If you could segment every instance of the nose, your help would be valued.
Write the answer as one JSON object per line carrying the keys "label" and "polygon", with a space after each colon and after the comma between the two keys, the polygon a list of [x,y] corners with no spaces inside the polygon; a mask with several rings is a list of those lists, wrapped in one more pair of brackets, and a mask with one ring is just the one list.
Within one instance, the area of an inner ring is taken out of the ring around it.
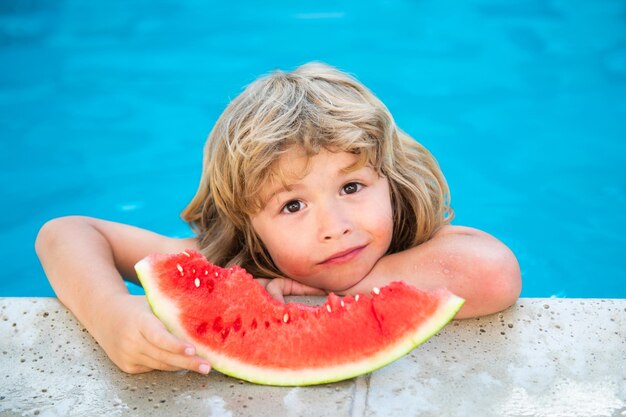
{"label": "nose", "polygon": [[351,215],[350,211],[339,203],[330,202],[320,206],[317,213],[318,229],[319,230],[318,234],[321,241],[330,241],[351,233],[353,229],[353,225],[351,219]]}

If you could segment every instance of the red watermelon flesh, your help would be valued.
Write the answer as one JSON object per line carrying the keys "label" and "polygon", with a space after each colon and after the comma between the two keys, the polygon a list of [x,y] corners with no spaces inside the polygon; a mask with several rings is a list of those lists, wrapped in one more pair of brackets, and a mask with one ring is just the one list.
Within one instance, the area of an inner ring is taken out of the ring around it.
{"label": "red watermelon flesh", "polygon": [[443,289],[431,292],[420,291],[402,282],[394,282],[380,289],[374,288],[370,295],[340,297],[331,293],[325,303],[319,306],[291,303],[285,304],[277,301],[242,268],[235,266],[225,269],[212,265],[198,252],[188,250],[176,255],[153,254],[143,259],[135,267],[153,312],[175,336],[195,344],[199,355],[209,360],[213,368],[225,374],[255,383],[273,385],[309,385],[343,380],[372,371],[401,357],[436,333],[452,319],[463,303],[462,299]]}

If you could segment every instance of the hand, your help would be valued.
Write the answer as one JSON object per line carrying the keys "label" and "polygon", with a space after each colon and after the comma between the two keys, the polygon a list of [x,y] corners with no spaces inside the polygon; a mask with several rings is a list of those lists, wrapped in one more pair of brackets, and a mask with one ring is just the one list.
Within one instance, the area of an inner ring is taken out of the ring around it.
{"label": "hand", "polygon": [[289,278],[281,277],[277,277],[272,279],[267,279],[259,278],[255,280],[264,287],[273,298],[280,302],[284,302],[284,296],[289,295],[326,295],[326,291],[300,283]]}
{"label": "hand", "polygon": [[171,334],[151,311],[144,296],[123,295],[115,298],[107,307],[107,311],[103,312],[97,328],[93,329],[92,333],[112,361],[123,371],[132,374],[146,372],[153,370],[176,371],[186,369],[206,374],[210,371],[210,365],[206,360],[195,355],[195,348],[192,344],[182,341]]}

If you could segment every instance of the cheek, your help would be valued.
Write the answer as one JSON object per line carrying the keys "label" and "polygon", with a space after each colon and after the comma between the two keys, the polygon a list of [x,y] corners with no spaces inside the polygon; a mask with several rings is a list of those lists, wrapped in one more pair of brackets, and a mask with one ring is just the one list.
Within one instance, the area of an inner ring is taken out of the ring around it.
{"label": "cheek", "polygon": [[385,248],[385,253],[390,245],[392,240],[393,230],[393,221],[392,212],[390,208],[385,216],[380,218],[379,226],[378,227],[379,235],[381,240],[384,244]]}
{"label": "cheek", "polygon": [[312,282],[308,279],[311,274],[311,266],[310,262],[306,256],[306,252],[298,252],[297,248],[290,248],[288,252],[283,252],[272,258],[282,275],[298,281],[308,285],[312,285],[316,282]]}
{"label": "cheek", "polygon": [[296,276],[302,273],[306,265],[306,254],[310,252],[310,248],[305,245],[304,239],[298,237],[291,233],[275,233],[272,237],[265,242],[265,246],[272,259],[280,271],[287,276]]}
{"label": "cheek", "polygon": [[391,206],[391,205],[383,202],[376,208],[376,216],[371,218],[371,223],[372,227],[370,231],[374,236],[375,234],[378,244],[379,256],[384,256],[391,244],[393,236],[393,214]]}
{"label": "cheek", "polygon": [[390,199],[387,195],[383,194],[367,211],[371,216],[371,222],[379,235],[383,236],[387,236],[390,241],[393,229],[393,211]]}
{"label": "cheek", "polygon": [[252,225],[261,241],[278,269],[285,275],[291,277],[296,277],[306,273],[307,261],[313,249],[310,244],[306,227],[302,226],[296,234],[291,228],[280,227],[274,222],[261,217],[252,220]]}

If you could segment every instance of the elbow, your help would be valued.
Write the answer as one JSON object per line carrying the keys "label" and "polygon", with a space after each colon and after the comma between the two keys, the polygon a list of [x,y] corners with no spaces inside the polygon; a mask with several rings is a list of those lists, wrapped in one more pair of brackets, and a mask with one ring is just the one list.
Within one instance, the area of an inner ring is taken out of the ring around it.
{"label": "elbow", "polygon": [[518,299],[521,292],[522,284],[520,267],[517,259],[511,250],[507,247],[503,245],[500,249],[491,255],[494,257],[487,263],[483,273],[485,297],[485,301],[492,313],[504,310],[514,304]]}
{"label": "elbow", "polygon": [[76,222],[84,222],[85,218],[81,216],[67,216],[53,219],[46,222],[39,230],[35,240],[35,251],[39,257],[51,248],[54,247],[60,235],[67,230],[71,230],[71,227],[76,225]]}
{"label": "elbow", "polygon": [[468,318],[488,315],[507,309],[517,301],[521,292],[521,274],[519,264],[513,252],[503,244],[499,244],[490,251],[488,255],[484,254],[474,261],[475,266],[472,281],[469,285],[470,290],[466,291],[466,303],[457,316],[457,318]]}
{"label": "elbow", "polygon": [[64,218],[57,218],[48,221],[40,228],[36,237],[35,242],[35,250],[37,254],[40,258],[45,251],[47,247],[49,247],[53,241],[58,229],[58,225],[62,220]]}

